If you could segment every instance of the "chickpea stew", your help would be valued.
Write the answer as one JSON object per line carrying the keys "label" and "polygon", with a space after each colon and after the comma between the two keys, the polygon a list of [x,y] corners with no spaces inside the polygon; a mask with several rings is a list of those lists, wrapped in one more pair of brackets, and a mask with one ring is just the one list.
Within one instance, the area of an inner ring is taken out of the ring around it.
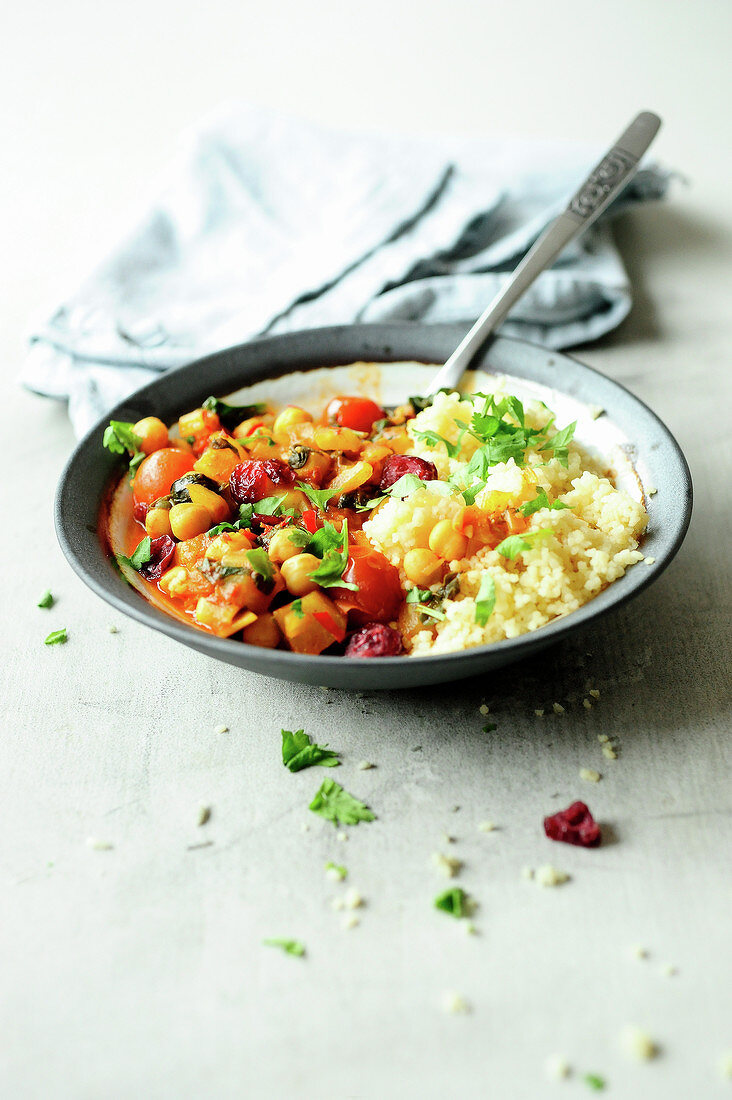
{"label": "chickpea stew", "polygon": [[154,416],[132,424],[112,420],[104,435],[105,447],[130,461],[117,486],[117,500],[127,511],[127,553],[115,555],[124,574],[137,573],[145,593],[168,612],[209,634],[258,646],[358,658],[459,650],[532,630],[584,603],[643,556],[636,548],[647,518],[644,508],[615,485],[572,441],[574,424],[558,430],[546,406],[525,408],[513,395],[442,393],[386,409],[362,396],[333,396],[318,418],[299,406],[233,405],[213,397],[181,417],[172,430]]}

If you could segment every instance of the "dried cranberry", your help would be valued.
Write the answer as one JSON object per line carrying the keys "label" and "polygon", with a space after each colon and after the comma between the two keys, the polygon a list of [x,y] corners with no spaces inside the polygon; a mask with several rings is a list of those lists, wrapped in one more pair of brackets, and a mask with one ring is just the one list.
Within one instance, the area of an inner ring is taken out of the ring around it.
{"label": "dried cranberry", "polygon": [[424,481],[438,480],[438,473],[435,465],[431,462],[415,456],[394,455],[385,460],[380,485],[381,490],[387,490],[407,473],[413,475]]}
{"label": "dried cranberry", "polygon": [[593,847],[599,845],[601,838],[601,832],[590,811],[585,803],[579,801],[572,804],[566,809],[544,819],[544,828],[546,836],[554,840],[585,847]]}
{"label": "dried cranberry", "polygon": [[135,502],[133,506],[133,515],[135,520],[144,524],[149,508],[149,504],[142,502]]}
{"label": "dried cranberry", "polygon": [[150,551],[151,555],[149,561],[140,566],[139,571],[140,575],[149,581],[158,580],[166,570],[174,555],[176,544],[172,537],[168,535],[163,535],[151,540]]}
{"label": "dried cranberry", "polygon": [[351,636],[345,651],[345,657],[381,657],[396,656],[400,654],[402,650],[401,637],[397,631],[383,623],[373,622],[363,627]]}
{"label": "dried cranberry", "polygon": [[277,485],[290,487],[294,482],[293,470],[284,462],[278,459],[252,460],[244,462],[236,466],[231,473],[229,485],[234,500],[238,503],[253,503],[273,494]]}

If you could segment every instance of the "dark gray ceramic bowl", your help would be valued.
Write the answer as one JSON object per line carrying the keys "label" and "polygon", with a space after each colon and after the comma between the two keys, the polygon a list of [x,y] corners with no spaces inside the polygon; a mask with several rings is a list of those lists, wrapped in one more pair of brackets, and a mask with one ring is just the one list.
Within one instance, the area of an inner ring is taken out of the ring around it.
{"label": "dark gray ceramic bowl", "polygon": [[109,417],[131,422],[153,413],[169,423],[213,393],[222,396],[250,383],[298,371],[364,360],[378,362],[413,360],[426,363],[443,363],[464,334],[463,326],[386,325],[334,327],[262,339],[218,353],[168,373],[131,396],[91,430],[73,452],[58,486],[55,513],[57,535],[66,557],[84,582],[108,603],[138,621],[209,656],[260,673],[289,680],[352,689],[398,688],[453,680],[494,669],[535,652],[629,600],[657,578],[676,553],[688,528],[692,505],[692,481],[683,454],[663,423],[641,402],[621,386],[570,357],[506,337],[496,339],[475,364],[480,368],[548,385],[587,404],[602,406],[610,419],[632,442],[658,492],[651,505],[652,522],[643,550],[655,563],[637,565],[582,608],[529,634],[457,653],[425,657],[361,659],[304,655],[249,646],[237,641],[215,638],[164,615],[127,584],[104,551],[95,532],[101,497],[110,478],[118,469],[115,458],[102,448],[103,432]]}

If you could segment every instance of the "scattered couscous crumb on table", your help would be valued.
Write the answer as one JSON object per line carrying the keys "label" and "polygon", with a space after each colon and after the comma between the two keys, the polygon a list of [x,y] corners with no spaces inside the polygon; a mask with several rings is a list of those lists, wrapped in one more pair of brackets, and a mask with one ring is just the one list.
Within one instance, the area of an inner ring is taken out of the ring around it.
{"label": "scattered couscous crumb on table", "polygon": [[[120,478],[108,517],[109,542],[125,576],[157,606],[201,630],[257,646],[352,658],[449,653],[522,636],[580,608],[645,557],[639,546],[649,518],[642,503],[614,483],[606,461],[593,456],[574,440],[575,423],[558,426],[551,411],[540,401],[522,402],[493,379],[491,392],[467,395],[447,391],[385,409],[364,397],[334,396],[317,418],[299,406],[234,406],[213,397],[180,418],[173,433],[155,416],[131,425],[113,420],[104,435],[105,447],[129,459],[131,479]],[[582,701],[589,711],[593,693]]]}

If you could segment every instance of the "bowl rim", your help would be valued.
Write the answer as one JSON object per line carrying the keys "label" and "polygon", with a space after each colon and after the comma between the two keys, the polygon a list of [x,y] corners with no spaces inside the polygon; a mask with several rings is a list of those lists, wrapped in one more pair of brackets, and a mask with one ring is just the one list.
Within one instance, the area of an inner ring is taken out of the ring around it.
{"label": "bowl rim", "polygon": [[[451,324],[426,326],[409,321],[389,324],[328,326],[260,338],[220,350],[165,372],[124,399],[95,423],[77,444],[59,477],[54,506],[55,529],[61,549],[75,572],[95,594],[136,621],[211,656],[265,674],[297,679],[297,670],[320,668],[325,673],[343,669],[344,662],[353,667],[396,671],[408,661],[412,673],[441,664],[460,664],[466,677],[485,664],[488,655],[502,655],[501,665],[517,658],[524,651],[543,646],[625,604],[655,581],[673,560],[688,530],[693,506],[693,486],[688,464],[676,439],[655,412],[625,386],[571,355],[515,338],[498,335],[477,359],[474,368],[509,374],[508,368],[490,363],[498,352],[509,357],[517,350],[551,357],[549,361],[570,362],[579,376],[589,376],[598,389],[610,391],[659,431],[674,469],[670,475],[680,486],[674,526],[661,557],[640,571],[641,561],[579,608],[533,631],[467,649],[437,654],[355,659],[341,656],[297,654],[290,651],[250,646],[240,641],[215,637],[177,620],[154,607],[124,579],[115,566],[102,580],[88,567],[78,549],[79,526],[72,517],[69,497],[80,460],[95,443],[110,419],[130,418],[129,406],[143,404],[162,387],[175,386],[176,379],[193,373],[200,374],[201,400],[209,392],[231,393],[238,385],[226,387],[206,385],[206,368],[238,353],[276,352],[298,342],[333,345],[355,333],[383,344],[381,358],[373,351],[369,361],[385,363],[404,360],[406,355],[391,354],[391,344],[420,336],[457,342],[465,332],[464,326]],[[333,362],[293,365],[281,370],[250,371],[242,365],[239,388],[272,377],[356,361],[336,356]],[[511,370],[515,377],[525,377],[520,365]],[[120,590],[108,582],[111,575],[117,575]],[[98,540],[100,556],[113,563]],[[414,361],[428,362],[421,354],[411,354]],[[122,598],[134,591],[135,602]],[[94,509],[98,516],[101,496]]]}

